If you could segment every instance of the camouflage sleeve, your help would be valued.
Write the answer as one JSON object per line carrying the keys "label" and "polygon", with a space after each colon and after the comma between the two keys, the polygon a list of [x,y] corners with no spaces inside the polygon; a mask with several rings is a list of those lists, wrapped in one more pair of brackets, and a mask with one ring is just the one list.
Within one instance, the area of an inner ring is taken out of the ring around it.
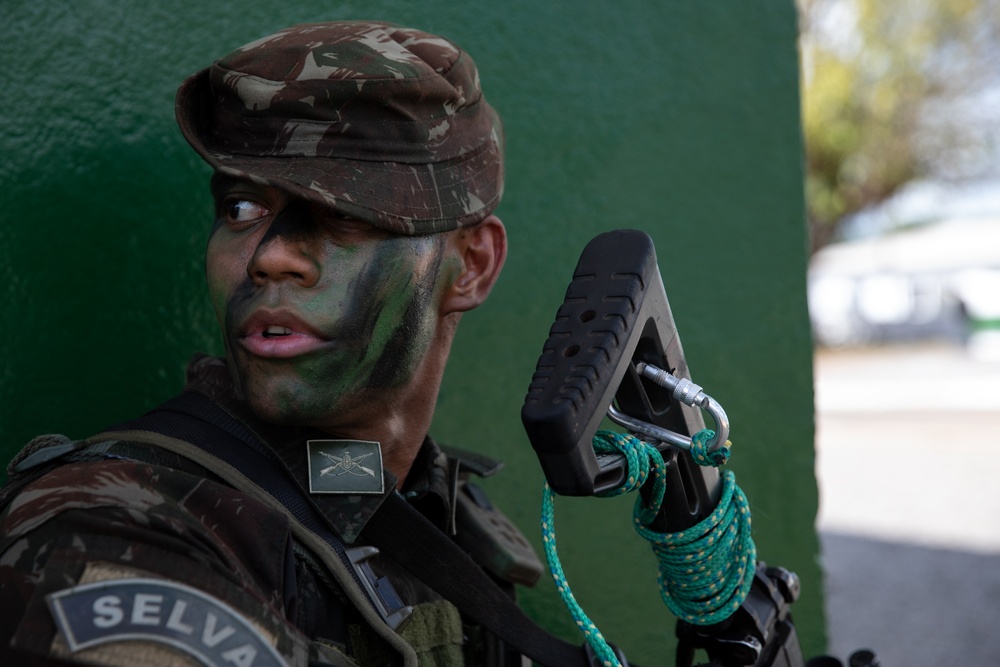
{"label": "camouflage sleeve", "polygon": [[292,544],[286,518],[234,489],[187,473],[129,460],[66,464],[26,486],[0,517],[0,664],[196,665],[296,665],[308,662],[308,640],[292,626],[297,602]]}

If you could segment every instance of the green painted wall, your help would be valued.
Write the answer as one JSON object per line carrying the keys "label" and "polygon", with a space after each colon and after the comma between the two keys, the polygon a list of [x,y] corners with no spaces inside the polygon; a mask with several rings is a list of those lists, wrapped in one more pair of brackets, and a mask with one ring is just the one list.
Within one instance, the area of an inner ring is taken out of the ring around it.
{"label": "green painted wall", "polygon": [[[820,572],[816,560],[811,354],[804,295],[805,265],[795,14],[792,0],[623,2],[571,1],[446,2],[442,0],[295,3],[217,2],[128,3],[97,0],[6,0],[0,36],[0,70],[6,95],[0,109],[0,276],[5,306],[0,312],[0,436],[5,460],[35,433],[59,432],[81,437],[173,394],[182,382],[184,362],[194,350],[220,350],[203,287],[201,255],[211,217],[206,168],[184,144],[172,121],[173,91],[184,77],[242,43],[294,22],[343,18],[387,18],[451,36],[476,56],[488,97],[507,121],[509,181],[500,211],[512,241],[509,262],[490,302],[463,322],[434,429],[441,439],[501,455],[509,465],[489,491],[535,541],[541,474],[519,423],[520,406],[543,341],[582,247],[597,232],[624,227],[644,228],[656,241],[662,273],[694,377],[729,410],[736,447],[732,466],[751,501],[760,556],[799,572],[806,590],[795,614],[808,655],[824,650]],[[654,560],[629,527],[630,500],[561,499],[557,506],[560,543],[567,571],[579,599],[605,633],[641,665],[672,664],[673,622],[654,589]],[[527,610],[569,639],[576,636],[548,581],[523,598]]]}

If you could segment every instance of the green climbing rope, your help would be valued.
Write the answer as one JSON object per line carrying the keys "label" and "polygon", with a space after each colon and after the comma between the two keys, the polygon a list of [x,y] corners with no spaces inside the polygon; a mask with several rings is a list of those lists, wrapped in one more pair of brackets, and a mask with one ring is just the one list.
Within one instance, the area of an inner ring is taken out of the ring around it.
{"label": "green climbing rope", "polygon": [[[695,625],[709,625],[722,621],[736,611],[745,599],[752,583],[757,552],[751,534],[749,505],[732,472],[727,470],[721,475],[723,488],[719,504],[706,519],[689,529],[675,533],[658,533],[648,527],[656,516],[664,497],[666,467],[659,451],[653,446],[642,442],[633,436],[609,431],[599,431],[594,439],[594,448],[598,453],[617,452],[626,458],[626,483],[601,495],[614,496],[640,489],[652,473],[653,485],[648,504],[639,496],[636,500],[633,519],[636,531],[651,544],[659,565],[658,585],[665,604],[676,617]],[[559,593],[591,648],[605,667],[618,667],[620,663],[601,633],[573,596],[557,553],[554,519],[554,494],[546,482],[543,491],[541,527],[546,558]],[[692,436],[691,455],[700,466],[720,466],[729,459],[730,443],[710,453],[706,444],[715,434],[706,428]]]}

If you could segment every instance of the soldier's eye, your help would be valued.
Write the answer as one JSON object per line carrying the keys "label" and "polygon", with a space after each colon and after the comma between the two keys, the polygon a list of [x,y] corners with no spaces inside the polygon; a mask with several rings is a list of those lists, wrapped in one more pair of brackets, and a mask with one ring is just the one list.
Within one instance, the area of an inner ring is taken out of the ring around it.
{"label": "soldier's eye", "polygon": [[255,222],[268,216],[271,212],[268,208],[257,202],[249,199],[237,197],[232,197],[224,200],[222,204],[222,211],[227,223],[237,226],[246,225]]}

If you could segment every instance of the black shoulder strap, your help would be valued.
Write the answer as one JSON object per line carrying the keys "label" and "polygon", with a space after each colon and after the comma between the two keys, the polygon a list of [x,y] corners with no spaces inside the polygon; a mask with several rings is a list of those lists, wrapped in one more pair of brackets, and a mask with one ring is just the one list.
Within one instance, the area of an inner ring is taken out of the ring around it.
{"label": "black shoulder strap", "polygon": [[[202,394],[193,392],[185,392],[165,402],[140,418],[108,428],[105,433],[137,431],[148,431],[191,444],[209,456],[195,462],[214,472],[211,459],[219,459],[235,469],[274,499],[295,519],[331,547],[343,563],[346,569],[358,578],[342,541],[328,524],[320,509],[300,490],[286,467],[272,450],[263,443],[246,425]],[[358,579],[359,586],[367,597],[367,591]],[[186,452],[174,452],[184,456]]]}
{"label": "black shoulder strap", "polygon": [[398,494],[392,494],[369,521],[362,533],[366,539],[401,563],[404,567],[460,609],[463,613],[537,663],[550,667],[591,665],[584,649],[555,637],[533,622],[489,577],[471,557],[411,506]]}
{"label": "black shoulder strap", "polygon": [[[391,493],[363,530],[366,541],[379,548],[448,600],[467,616],[531,659],[547,667],[579,667],[592,664],[585,649],[555,637],[533,622],[490,578],[467,554],[396,493]],[[187,442],[236,469],[279,502],[297,520],[319,536],[337,552],[349,572],[357,577],[340,539],[328,524],[322,513],[294,481],[275,453],[241,422],[209,398],[199,393],[185,392],[136,420],[116,427],[114,431],[147,430]]]}

